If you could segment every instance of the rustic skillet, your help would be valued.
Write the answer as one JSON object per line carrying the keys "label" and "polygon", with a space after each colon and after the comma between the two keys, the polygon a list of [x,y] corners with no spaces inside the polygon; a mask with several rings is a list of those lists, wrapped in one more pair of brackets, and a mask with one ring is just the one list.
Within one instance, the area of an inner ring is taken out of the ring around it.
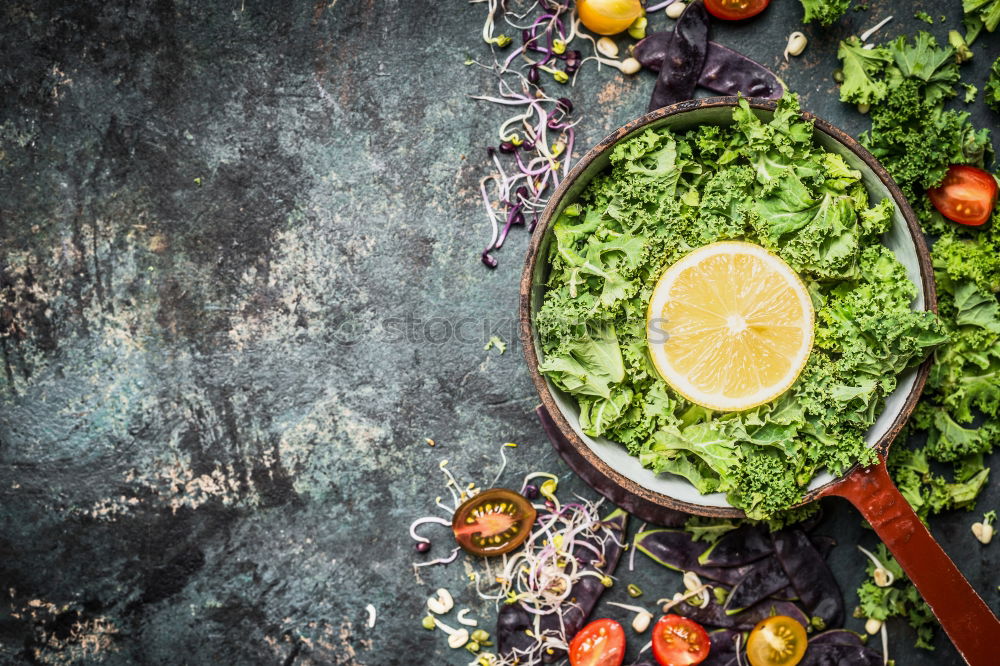
{"label": "rustic skillet", "polygon": [[[651,127],[668,126],[682,131],[701,124],[727,124],[737,98],[719,97],[684,102],[654,111],[620,128],[584,155],[553,195],[534,232],[520,286],[520,335],[529,370],[543,403],[538,412],[553,444],[571,467],[594,488],[619,505],[649,522],[674,525],[683,513],[720,517],[743,516],[719,494],[700,496],[685,480],[646,471],[617,444],[585,436],[579,428],[579,411],[574,401],[560,392],[537,370],[541,357],[533,316],[544,292],[552,222],[594,175],[604,169],[612,146],[636,132]],[[884,461],[890,445],[913,411],[929,372],[929,361],[900,378],[898,389],[888,397],[882,414],[867,435],[881,462],[869,468],[855,467],[841,477],[818,476],[810,486],[803,503],[827,496],[841,496],[852,503],[877,532],[926,600],[964,659],[973,666],[997,664],[995,638],[1000,635],[1000,623],[917,517],[889,477]],[[816,140],[827,149],[841,154],[852,167],[860,170],[873,201],[891,196],[897,208],[893,229],[884,240],[906,267],[919,292],[915,307],[936,311],[936,297],[930,256],[914,214],[896,184],[874,157],[843,131],[808,113],[803,116],[814,121]],[[769,118],[776,105],[771,101],[753,101],[750,106],[763,118]]]}

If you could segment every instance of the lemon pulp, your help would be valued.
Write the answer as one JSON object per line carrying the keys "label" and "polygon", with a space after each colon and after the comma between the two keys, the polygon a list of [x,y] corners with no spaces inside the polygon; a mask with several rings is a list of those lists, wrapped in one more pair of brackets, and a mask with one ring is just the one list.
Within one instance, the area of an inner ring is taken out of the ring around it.
{"label": "lemon pulp", "polygon": [[781,259],[756,244],[725,240],[696,249],[666,269],[654,288],[647,314],[647,339],[651,357],[660,375],[675,390],[694,403],[719,411],[741,411],[770,401],[790,388],[806,363],[812,346],[814,313],[809,293],[799,276]]}

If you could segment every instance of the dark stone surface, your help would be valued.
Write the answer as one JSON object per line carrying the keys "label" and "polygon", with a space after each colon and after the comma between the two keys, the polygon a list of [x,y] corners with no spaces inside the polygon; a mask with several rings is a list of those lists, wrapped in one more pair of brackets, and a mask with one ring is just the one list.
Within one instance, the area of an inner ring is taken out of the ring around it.
{"label": "dark stone surface", "polygon": [[[461,561],[414,577],[407,525],[444,492],[437,464],[445,456],[461,480],[488,484],[496,470],[500,442],[517,441],[502,481],[512,486],[529,469],[557,471],[564,491],[593,496],[553,454],[531,412],[537,401],[514,341],[517,277],[527,238],[515,232],[491,273],[477,259],[488,234],[475,189],[501,111],[466,99],[489,86],[488,75],[463,62],[486,51],[478,35],[485,7],[458,2],[320,0],[314,4],[242,1],[36,2],[13,0],[0,7],[0,475],[0,663],[465,664],[471,655],[447,649],[442,634],[419,628],[427,593],[442,584],[491,621],[491,608],[476,601]],[[782,0],[753,23],[714,27],[716,39],[777,68],[809,109],[856,133],[864,119],[836,101],[832,73],[837,40],[897,11],[886,37],[926,27],[911,17],[918,7],[939,15],[941,3],[879,2],[830,29],[806,28],[812,42],[804,56],[785,66],[780,56],[787,33],[800,27],[799,4]],[[587,65],[572,95],[584,119],[578,144],[582,149],[643,110],[654,78],[646,73],[631,80]],[[936,519],[934,532],[995,610],[999,546],[981,547],[968,530],[981,511],[1000,505],[996,483],[981,498],[978,511]],[[832,557],[851,609],[863,566],[852,541],[874,542],[848,505],[830,500],[820,531],[841,539]],[[943,636],[935,653],[913,652],[910,629],[894,621],[890,631],[893,657],[906,666],[961,663]],[[638,557],[633,578],[653,600],[677,589],[677,577]],[[980,85],[999,42],[996,35],[981,38],[965,79]],[[503,356],[482,346],[496,332],[512,345]],[[980,125],[994,126],[997,118],[978,102],[970,107]],[[367,602],[379,608],[375,629],[365,626]],[[947,25],[957,25],[961,10],[949,3]],[[449,540],[441,533],[432,553],[446,554]],[[621,584],[607,598],[628,600]]]}

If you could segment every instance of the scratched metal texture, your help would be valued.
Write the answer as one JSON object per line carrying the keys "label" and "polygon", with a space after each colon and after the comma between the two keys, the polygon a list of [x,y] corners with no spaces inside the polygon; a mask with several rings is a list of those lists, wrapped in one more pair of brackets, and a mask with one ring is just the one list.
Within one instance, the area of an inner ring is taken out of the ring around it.
{"label": "scratched metal texture", "polygon": [[[124,3],[9,0],[0,7],[0,549],[0,664],[466,664],[472,655],[448,649],[443,634],[420,628],[425,597],[443,585],[491,626],[492,609],[472,593],[464,559],[414,576],[407,525],[445,493],[437,463],[446,458],[460,480],[488,484],[498,468],[500,442],[516,441],[500,483],[514,487],[528,470],[559,473],[562,492],[594,497],[554,455],[531,412],[537,401],[516,344],[517,281],[527,237],[515,230],[491,272],[479,263],[478,252],[489,236],[476,189],[501,111],[466,97],[489,89],[489,75],[464,61],[488,54],[478,35],[485,7],[462,2],[321,0],[317,2],[146,0]],[[804,28],[811,41],[805,54],[786,66],[780,56],[787,33],[802,27],[798,2],[778,0],[761,18],[745,25],[714,25],[714,38],[775,68],[802,97],[803,106],[857,134],[864,118],[838,102],[832,76],[837,41],[895,12],[885,37],[926,27],[911,17],[918,8],[940,15],[940,3],[878,2],[829,29]],[[580,117],[579,151],[644,110],[654,78],[597,71],[590,63],[571,93]],[[973,512],[933,520],[933,532],[996,610],[1000,545],[979,546],[968,527],[984,509],[1000,507],[1000,491],[994,483]],[[875,542],[846,503],[828,501],[820,530],[841,540],[831,557],[851,608],[863,571],[853,541]],[[959,658],[941,635],[934,653],[913,650],[910,629],[890,622],[891,654],[905,666],[953,665]],[[638,583],[650,601],[677,590],[679,579],[640,557],[621,580]],[[964,78],[981,86],[999,39],[982,37]],[[929,28],[941,38],[960,21],[958,3],[949,3],[946,22]],[[979,125],[995,126],[997,118],[978,101],[969,106]],[[450,538],[431,526],[437,556],[448,553]],[[506,354],[482,348],[492,334],[509,342]],[[378,610],[374,629],[366,625],[368,603]],[[622,584],[606,597],[627,602]],[[663,14],[650,18],[654,29],[669,24]],[[627,619],[609,607],[600,614]]]}

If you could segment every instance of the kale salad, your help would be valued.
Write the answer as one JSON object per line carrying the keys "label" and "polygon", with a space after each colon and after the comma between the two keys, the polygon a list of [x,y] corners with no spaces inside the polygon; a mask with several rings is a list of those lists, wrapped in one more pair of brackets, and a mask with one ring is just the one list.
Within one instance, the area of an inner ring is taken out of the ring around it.
{"label": "kale salad", "polygon": [[[935,313],[910,310],[917,291],[904,268],[879,238],[891,225],[894,204],[888,199],[871,204],[858,171],[814,141],[812,123],[801,119],[797,96],[785,95],[770,122],[762,122],[742,99],[729,126],[704,125],[679,135],[667,129],[648,129],[614,146],[609,165],[555,221],[546,292],[536,318],[544,360],[538,369],[579,403],[582,430],[624,445],[647,469],[684,476],[701,493],[722,492],[751,518],[766,518],[799,502],[810,480],[822,468],[837,476],[855,463],[872,464],[876,457],[863,439],[904,370],[918,364],[947,337]],[[714,412],[686,400],[661,378],[648,355],[645,316],[653,288],[664,270],[692,250],[723,239],[757,243],[786,261],[808,287],[815,312],[813,348],[804,369],[790,389],[772,402],[740,412]]]}

